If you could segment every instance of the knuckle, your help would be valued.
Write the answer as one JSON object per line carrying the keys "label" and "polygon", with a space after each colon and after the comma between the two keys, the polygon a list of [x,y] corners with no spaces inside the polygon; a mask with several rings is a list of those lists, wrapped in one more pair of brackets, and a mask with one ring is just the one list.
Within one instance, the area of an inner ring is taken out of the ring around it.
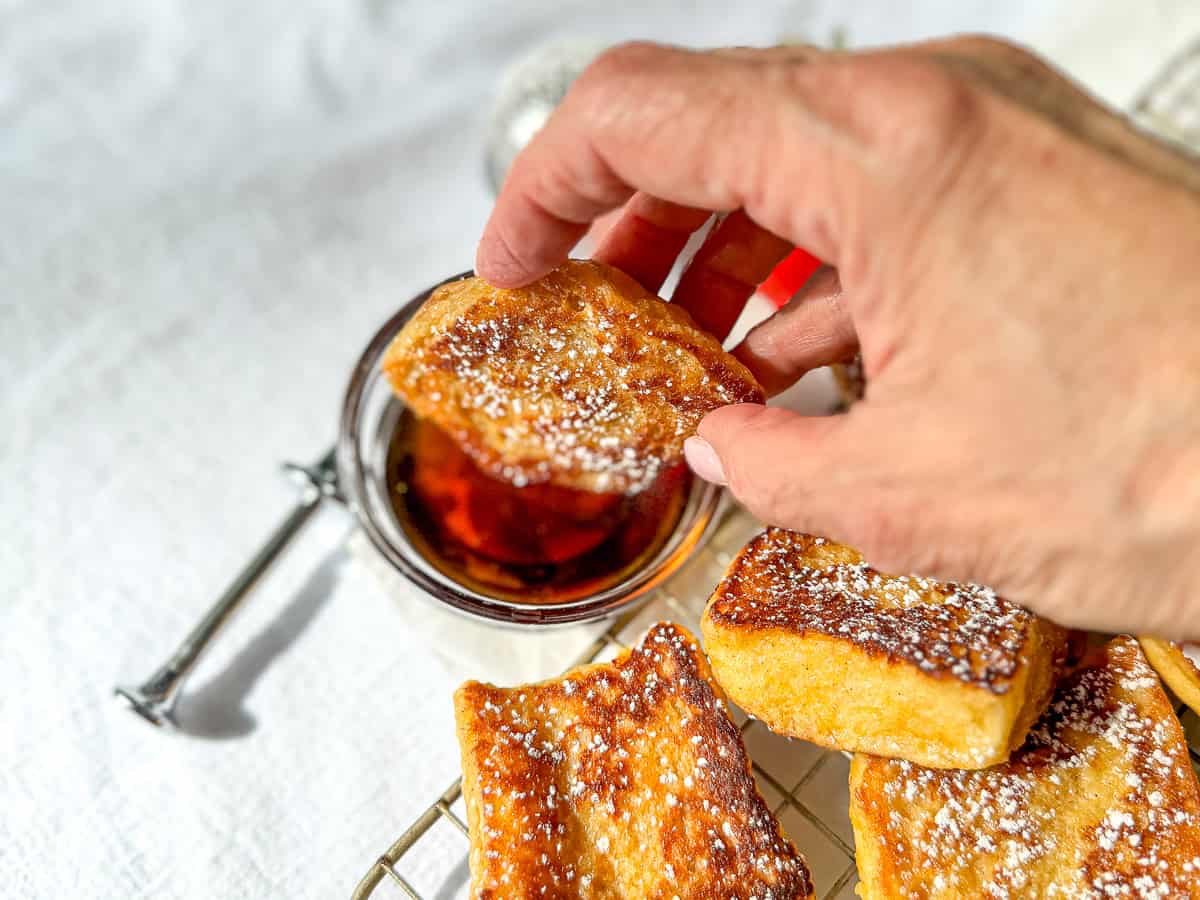
{"label": "knuckle", "polygon": [[980,120],[981,108],[977,88],[966,75],[932,57],[901,51],[879,53],[831,59],[797,71],[828,94],[853,100],[844,111],[835,113],[843,117],[854,135],[883,167],[909,174],[915,165],[941,164],[950,148]]}
{"label": "knuckle", "polygon": [[899,50],[843,56],[831,56],[812,63],[787,66],[790,82],[807,101],[867,144],[889,153],[904,148],[909,141],[922,138],[930,133],[941,136],[977,113],[977,95],[970,78],[933,56]]}
{"label": "knuckle", "polygon": [[608,90],[626,83],[629,79],[645,73],[668,50],[660,45],[645,41],[631,41],[608,48],[589,64],[579,76],[572,88],[572,93],[585,95],[597,90]]}
{"label": "knuckle", "polygon": [[[683,51],[649,42],[630,42],[613,47],[603,52],[576,78],[560,106],[565,119],[584,124],[585,128],[597,135],[646,138],[653,135],[657,121],[667,114],[671,97],[679,114],[689,111],[688,98],[666,87],[679,82],[680,72],[686,72],[688,60],[682,58]],[[647,96],[657,96],[660,101],[658,107],[646,103]]]}
{"label": "knuckle", "polygon": [[[887,251],[903,257],[912,253],[933,221],[971,197],[973,183],[964,173],[978,170],[980,160],[986,157],[987,116],[991,114],[976,84],[963,74],[930,58],[908,53],[892,53],[864,59],[855,85],[857,129],[871,162],[872,176],[884,190],[878,193],[876,215],[892,219],[895,233],[905,236]],[[866,271],[858,267],[874,254],[877,268],[882,255],[863,246],[861,236],[847,267],[848,277],[869,278]]]}
{"label": "knuckle", "polygon": [[930,61],[913,60],[897,66],[872,102],[877,105],[875,140],[877,149],[907,169],[915,167],[922,170],[944,164],[948,155],[976,126],[981,115],[975,87],[966,79]]}

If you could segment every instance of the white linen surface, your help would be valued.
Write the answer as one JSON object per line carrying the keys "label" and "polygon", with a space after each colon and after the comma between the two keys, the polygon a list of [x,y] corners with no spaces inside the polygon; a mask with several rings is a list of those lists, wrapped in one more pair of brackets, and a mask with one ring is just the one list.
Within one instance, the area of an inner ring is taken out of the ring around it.
{"label": "white linen surface", "polygon": [[400,603],[347,547],[350,519],[338,510],[322,514],[196,673],[182,710],[189,735],[158,734],[111,702],[113,682],[142,678],[194,622],[291,502],[290,489],[270,474],[281,459],[311,460],[330,443],[347,370],[378,323],[421,287],[468,266],[489,202],[482,176],[481,129],[499,73],[513,60],[550,39],[647,37],[692,44],[769,43],[784,37],[823,40],[840,24],[858,45],[967,29],[1006,32],[1045,51],[1111,101],[1123,104],[1168,55],[1200,30],[1200,7],[1193,0],[1036,2],[654,2],[405,3],[392,0],[204,0],[6,0],[0,3],[0,675],[0,891],[5,897],[345,897],[370,862],[458,771],[449,695],[471,668],[455,655],[432,653],[427,630],[410,628],[422,607]]}

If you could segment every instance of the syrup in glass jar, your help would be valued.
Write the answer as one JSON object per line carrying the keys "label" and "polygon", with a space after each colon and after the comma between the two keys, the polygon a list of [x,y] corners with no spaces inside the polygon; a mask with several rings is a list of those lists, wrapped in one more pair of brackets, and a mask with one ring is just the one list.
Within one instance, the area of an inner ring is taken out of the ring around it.
{"label": "syrup in glass jar", "polygon": [[559,603],[588,596],[622,580],[660,550],[677,526],[691,489],[692,475],[683,462],[663,471],[651,486],[634,495],[593,493],[550,485],[530,485],[520,488],[488,476],[440,428],[405,411],[398,421],[389,446],[387,468],[389,496],[398,520],[420,555],[443,573],[479,593],[511,601],[534,604]]}

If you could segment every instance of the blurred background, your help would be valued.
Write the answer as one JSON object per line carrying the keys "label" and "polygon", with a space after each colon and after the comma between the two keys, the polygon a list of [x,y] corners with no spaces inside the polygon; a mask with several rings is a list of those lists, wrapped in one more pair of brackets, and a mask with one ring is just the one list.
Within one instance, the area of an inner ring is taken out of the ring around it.
{"label": "blurred background", "polygon": [[1009,0],[714,2],[414,2],[403,0],[109,0],[4,0],[0,6],[0,579],[0,895],[27,897],[345,896],[363,869],[458,770],[448,695],[456,683],[348,546],[349,518],[336,512],[319,519],[195,677],[191,736],[158,735],[110,703],[113,681],[143,676],[192,624],[294,498],[274,472],[282,459],[313,460],[331,443],[348,370],[379,323],[425,286],[468,267],[491,200],[485,162],[489,123],[511,67],[549,45],[600,46],[637,37],[701,46],[843,39],[855,47],[965,31],[1006,34],[1045,54],[1110,103],[1126,108],[1167,61],[1200,35],[1200,5],[1193,0]]}

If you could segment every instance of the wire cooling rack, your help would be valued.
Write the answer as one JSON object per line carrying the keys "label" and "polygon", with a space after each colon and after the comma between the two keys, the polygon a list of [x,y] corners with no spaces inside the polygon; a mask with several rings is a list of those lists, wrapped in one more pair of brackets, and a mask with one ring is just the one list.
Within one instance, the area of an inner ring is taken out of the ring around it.
{"label": "wire cooling rack", "polygon": [[[853,899],[856,880],[850,822],[848,783],[849,761],[843,754],[777,736],[734,708],[732,712],[754,763],[754,773],[763,796],[779,817],[784,829],[808,861],[819,897]],[[460,783],[457,779],[418,817],[391,847],[377,860],[352,895],[355,900],[371,897],[450,898],[466,897],[468,840]],[[696,631],[705,600],[735,554],[760,527],[747,513],[733,506],[705,546],[673,577],[655,591],[644,605],[614,620],[571,665],[610,659],[638,641],[650,625],[662,619],[677,622]],[[427,841],[444,873],[430,872],[428,861],[420,858]],[[455,840],[461,844],[461,861],[445,852],[445,842]],[[423,883],[418,885],[412,872],[420,870]]]}
{"label": "wire cooling rack", "polygon": [[[857,881],[852,833],[849,820],[848,759],[843,754],[777,736],[734,708],[762,795],[779,817],[783,828],[808,861],[818,898],[853,900]],[[466,897],[469,875],[467,867],[468,837],[460,780],[453,782],[374,863],[352,894],[352,900],[404,896],[413,900],[447,900]],[[665,618],[696,629],[704,601],[731,559],[759,527],[747,514],[735,508],[691,561],[642,605],[614,620],[577,659],[563,662],[565,667],[612,658],[637,640],[650,624]],[[1200,38],[1167,65],[1145,89],[1133,106],[1133,115],[1141,125],[1194,150],[1200,149]],[[1177,709],[1187,734],[1193,766],[1200,775],[1200,717],[1180,704]],[[421,859],[426,848],[434,849],[435,866]],[[462,852],[446,854],[446,841],[457,842]],[[418,883],[414,871],[422,872]]]}

